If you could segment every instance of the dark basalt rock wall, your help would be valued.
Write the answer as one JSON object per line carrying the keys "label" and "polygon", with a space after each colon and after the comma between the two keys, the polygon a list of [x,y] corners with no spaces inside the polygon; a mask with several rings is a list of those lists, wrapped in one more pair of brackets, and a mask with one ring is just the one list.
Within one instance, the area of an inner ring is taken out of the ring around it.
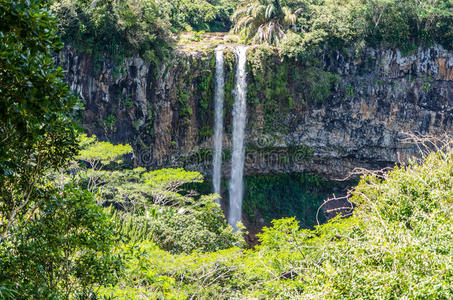
{"label": "dark basalt rock wall", "polygon": [[[404,141],[404,132],[416,132],[437,135],[453,132],[453,52],[444,50],[438,45],[405,56],[395,49],[366,49],[358,55],[335,51],[327,51],[318,57],[316,68],[308,63],[280,58],[274,49],[266,52],[270,67],[256,66],[260,48],[250,48],[249,53],[249,95],[246,143],[247,151],[246,174],[265,173],[314,172],[330,179],[344,177],[355,167],[382,168],[404,160],[416,151],[414,146]],[[72,90],[86,101],[82,124],[87,130],[102,139],[131,144],[135,150],[134,163],[152,168],[181,166],[201,171],[208,175],[211,169],[211,158],[213,118],[214,51],[175,51],[173,57],[159,64],[148,64],[138,57],[125,59],[121,66],[113,64],[108,58],[96,64],[90,55],[79,53],[68,45],[59,57],[59,62],[67,72],[66,78]],[[227,49],[225,56],[226,85],[224,159],[225,175],[229,172],[229,148],[231,144],[231,110],[235,60],[233,52]],[[279,88],[277,98],[272,95],[276,90],[276,83]],[[316,96],[319,88],[324,94]],[[328,83],[318,86],[323,79]]]}

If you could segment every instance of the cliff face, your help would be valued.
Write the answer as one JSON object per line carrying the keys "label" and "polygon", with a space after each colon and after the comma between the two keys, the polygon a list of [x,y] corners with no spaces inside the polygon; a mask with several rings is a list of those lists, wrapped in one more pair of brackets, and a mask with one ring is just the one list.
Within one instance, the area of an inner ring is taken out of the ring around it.
{"label": "cliff face", "polygon": [[[246,147],[247,151],[246,174],[263,173],[310,172],[317,173],[327,178],[342,178],[355,167],[380,168],[405,159],[416,148],[402,140],[404,131],[438,135],[453,132],[453,53],[436,46],[404,56],[396,49],[367,49],[358,54],[349,54],[342,52],[327,52],[309,61],[284,60],[272,49],[257,47],[248,50],[248,94]],[[82,125],[102,139],[131,144],[135,150],[135,164],[154,168],[181,166],[210,174],[214,109],[213,100],[215,60],[213,50],[197,51],[176,51],[171,59],[157,65],[146,63],[139,57],[125,59],[121,67],[106,59],[97,65],[90,55],[81,54],[68,45],[59,57],[59,62],[67,72],[66,78],[73,91],[86,101]],[[225,105],[224,172],[229,174],[229,149],[231,145],[231,114],[235,59],[232,49],[225,49]]]}

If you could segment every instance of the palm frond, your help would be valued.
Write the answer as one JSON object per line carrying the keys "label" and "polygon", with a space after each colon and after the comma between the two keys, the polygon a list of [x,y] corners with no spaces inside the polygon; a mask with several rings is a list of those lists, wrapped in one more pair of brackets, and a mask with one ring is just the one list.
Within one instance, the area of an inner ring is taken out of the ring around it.
{"label": "palm frond", "polygon": [[271,19],[272,14],[275,9],[274,5],[272,4],[271,4],[267,6],[265,14],[266,19]]}
{"label": "palm frond", "polygon": [[297,18],[295,14],[292,14],[290,9],[287,7],[283,7],[284,19],[284,23],[290,25],[294,25],[296,21]]}
{"label": "palm frond", "polygon": [[[285,35],[285,30],[290,26],[295,24],[297,17],[296,13],[293,14],[290,8],[281,4],[286,2],[279,0],[259,0],[251,1],[243,0],[238,8],[233,15],[232,19],[235,23],[233,29],[234,33],[240,33],[248,39],[252,38],[254,42],[258,43],[277,44]],[[298,13],[302,10],[298,10],[296,12]]]}

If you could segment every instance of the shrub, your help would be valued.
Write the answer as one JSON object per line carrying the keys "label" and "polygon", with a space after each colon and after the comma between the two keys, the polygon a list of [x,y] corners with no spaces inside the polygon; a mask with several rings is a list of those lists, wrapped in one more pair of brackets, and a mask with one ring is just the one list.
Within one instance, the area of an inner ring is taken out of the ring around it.
{"label": "shrub", "polygon": [[234,245],[241,245],[242,238],[240,233],[234,233],[233,228],[226,223],[223,212],[220,207],[215,201],[216,195],[210,196],[203,196],[192,206],[188,206],[178,209],[168,209],[159,214],[150,222],[153,240],[157,244],[163,249],[173,253],[190,253],[194,251],[209,252],[230,248]]}
{"label": "shrub", "polygon": [[77,295],[85,297],[93,293],[93,285],[114,283],[121,261],[110,253],[110,249],[115,241],[115,232],[110,221],[95,203],[92,195],[87,191],[68,186],[62,191],[45,191],[49,201],[38,210],[34,212],[32,217],[28,223],[21,224],[20,232],[16,227],[16,233],[0,245],[0,260],[2,267],[0,274],[0,282],[13,281],[15,290],[21,298],[46,298],[59,295],[66,297],[73,297]]}
{"label": "shrub", "polygon": [[166,50],[170,41],[168,20],[161,14],[159,8],[155,2],[151,0],[138,1],[124,0],[102,1],[80,0],[76,1],[60,0],[54,0],[52,6],[53,10],[61,20],[61,25],[60,29],[63,40],[68,44],[72,45],[84,52],[90,53],[100,62],[105,54],[117,63],[121,63],[124,57],[133,55],[138,53],[149,58],[161,59],[167,55]]}
{"label": "shrub", "polygon": [[359,298],[391,299],[398,297],[413,299],[421,298],[448,299],[453,296],[452,284],[453,270],[451,266],[453,212],[453,150],[445,149],[429,155],[422,164],[415,162],[396,168],[388,174],[364,176],[353,192],[351,199],[357,206],[353,217],[343,219],[339,217],[312,230],[301,229],[294,218],[274,220],[272,227],[265,228],[259,236],[261,244],[250,250],[234,248],[211,253],[171,254],[147,242],[136,245],[126,245],[122,252],[129,256],[128,281],[119,286],[101,289],[103,295],[118,295],[126,291],[132,295],[142,294],[149,297],[240,298],[282,298],[297,299],[314,298],[318,299]]}

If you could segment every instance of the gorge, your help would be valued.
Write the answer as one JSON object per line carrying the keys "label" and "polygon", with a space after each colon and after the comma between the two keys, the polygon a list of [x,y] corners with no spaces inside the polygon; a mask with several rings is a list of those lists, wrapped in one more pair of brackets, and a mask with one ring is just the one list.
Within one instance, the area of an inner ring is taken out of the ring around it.
{"label": "gorge", "polygon": [[417,299],[453,299],[453,0],[382,0],[48,0],[4,0],[0,1],[0,253],[0,299]]}
{"label": "gorge", "polygon": [[[326,51],[308,61],[299,61],[283,56],[271,47],[257,46],[250,47],[247,53],[247,118],[245,128],[245,176],[298,173],[316,174],[327,180],[344,178],[356,167],[379,169],[405,160],[416,148],[404,140],[404,132],[416,132],[437,135],[453,132],[453,52],[436,45],[428,48],[420,48],[405,56],[399,49],[379,48],[367,48],[358,53],[343,51]],[[135,149],[134,164],[151,168],[178,167],[200,171],[209,178],[213,172],[213,131],[215,119],[214,97],[216,58],[215,47],[200,49],[176,49],[169,60],[160,64],[148,64],[138,56],[125,59],[121,67],[105,57],[95,71],[96,63],[90,55],[80,53],[67,45],[60,56],[60,63],[67,72],[66,79],[74,92],[80,95],[86,102],[81,124],[91,133],[114,142],[130,143]],[[223,158],[222,178],[228,178],[232,167],[230,163],[232,144],[233,112],[236,60],[233,48],[224,47],[224,132],[222,154]],[[219,143],[214,154],[219,156]],[[224,188],[221,196],[227,196]]]}

